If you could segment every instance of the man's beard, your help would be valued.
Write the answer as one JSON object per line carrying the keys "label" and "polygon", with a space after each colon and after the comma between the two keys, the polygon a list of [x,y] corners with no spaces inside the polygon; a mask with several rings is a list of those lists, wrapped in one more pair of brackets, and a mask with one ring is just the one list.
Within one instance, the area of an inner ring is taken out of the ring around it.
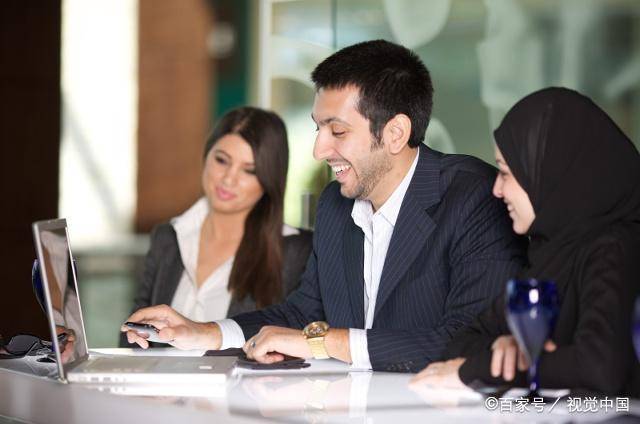
{"label": "man's beard", "polygon": [[[344,184],[341,188],[341,194],[347,198],[363,200],[367,199],[383,177],[390,171],[392,167],[390,159],[382,149],[375,149],[380,150],[362,161],[358,161],[357,183],[353,190],[347,192]],[[352,169],[354,172],[356,168],[352,165]]]}

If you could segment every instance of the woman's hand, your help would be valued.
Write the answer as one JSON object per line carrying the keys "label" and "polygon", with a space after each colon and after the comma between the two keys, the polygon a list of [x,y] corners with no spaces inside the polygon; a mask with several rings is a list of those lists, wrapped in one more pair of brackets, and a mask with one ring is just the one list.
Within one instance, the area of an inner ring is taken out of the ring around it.
{"label": "woman's hand", "polygon": [[419,373],[410,381],[410,386],[413,390],[423,385],[427,385],[439,388],[447,388],[458,389],[467,388],[461,380],[460,380],[458,371],[465,361],[465,358],[458,358],[441,362],[436,362],[432,363]]}
{"label": "woman's hand", "polygon": [[[492,345],[491,373],[492,377],[497,378],[501,377],[506,381],[511,381],[515,378],[516,368],[520,371],[526,371],[529,367],[529,363],[524,353],[519,348],[515,339],[512,335],[505,335],[497,338]],[[544,351],[553,352],[556,348],[555,343],[548,339],[544,347]]]}

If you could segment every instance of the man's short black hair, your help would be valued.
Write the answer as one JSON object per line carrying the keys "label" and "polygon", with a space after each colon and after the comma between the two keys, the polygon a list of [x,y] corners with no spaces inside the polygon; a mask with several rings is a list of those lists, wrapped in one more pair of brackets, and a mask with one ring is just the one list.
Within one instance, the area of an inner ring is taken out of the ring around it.
{"label": "man's short black hair", "polygon": [[342,49],[328,57],[313,70],[311,77],[316,89],[341,89],[351,85],[358,88],[360,97],[357,108],[360,114],[370,121],[370,131],[378,143],[381,141],[382,131],[387,122],[397,114],[401,113],[407,115],[411,121],[412,127],[408,145],[416,148],[423,140],[430,118],[433,100],[433,89],[429,71],[417,55],[405,47],[383,40],[373,40],[352,45]]}

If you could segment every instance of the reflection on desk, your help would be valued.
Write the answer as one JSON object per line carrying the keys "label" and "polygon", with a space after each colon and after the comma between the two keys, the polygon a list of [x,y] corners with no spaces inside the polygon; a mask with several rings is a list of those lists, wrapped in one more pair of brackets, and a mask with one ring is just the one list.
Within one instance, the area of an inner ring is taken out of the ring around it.
{"label": "reflection on desk", "polygon": [[[165,422],[258,422],[262,421],[323,422],[407,423],[415,422],[446,423],[535,421],[556,422],[602,421],[614,418],[621,419],[623,415],[610,412],[568,414],[565,407],[543,412],[505,413],[487,410],[483,396],[470,391],[424,389],[417,391],[410,390],[408,384],[413,374],[386,373],[351,370],[349,366],[334,360],[310,360],[311,367],[299,370],[259,371],[237,368],[227,383],[216,388],[128,385],[96,385],[64,384],[42,377],[0,369],[0,414],[32,422],[72,423],[77,422],[137,422],[153,420],[153,424]],[[630,402],[630,411],[638,416],[640,406],[636,400]],[[179,356],[180,352],[164,350],[166,354]],[[110,350],[101,354],[123,353]],[[152,352],[133,352],[141,356]]]}
{"label": "reflection on desk", "polygon": [[46,377],[53,379],[57,378],[58,372],[55,361],[53,359],[49,359],[47,354],[42,355],[25,356],[21,358],[9,359],[3,359],[0,363],[0,367],[1,367],[30,375]]}
{"label": "reflection on desk", "polygon": [[407,374],[372,372],[350,372],[348,366],[343,366],[343,373],[330,372],[316,361],[311,361],[312,365],[305,373],[269,375],[242,374],[239,382],[235,386],[230,388],[227,398],[229,410],[232,414],[247,416],[258,416],[271,419],[277,418],[300,419],[311,422],[365,420],[365,422],[376,422],[378,414],[383,421],[391,414],[405,414],[413,415],[422,422],[425,417],[424,412],[433,408],[448,407],[453,404],[461,406],[482,406],[483,397],[472,391],[447,391],[445,398],[442,391],[432,391],[431,396],[424,397],[408,389],[408,383],[412,375]]}

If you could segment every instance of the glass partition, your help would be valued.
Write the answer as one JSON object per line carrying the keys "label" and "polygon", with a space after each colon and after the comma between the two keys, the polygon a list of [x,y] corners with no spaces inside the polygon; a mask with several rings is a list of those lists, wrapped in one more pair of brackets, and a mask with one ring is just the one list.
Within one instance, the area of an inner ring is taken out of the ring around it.
{"label": "glass partition", "polygon": [[364,40],[382,38],[402,44],[416,51],[431,71],[435,89],[433,117],[426,135],[426,143],[441,151],[471,154],[493,164],[492,132],[508,109],[524,95],[546,86],[564,86],[576,89],[591,97],[608,113],[638,146],[640,138],[640,2],[629,0],[436,0],[427,1],[403,0],[311,0],[286,1],[263,0],[261,6],[260,68],[259,87],[261,105],[275,110],[284,117],[289,131],[291,154],[286,209],[286,221],[297,226],[301,221],[301,194],[306,193],[318,194],[330,177],[324,165],[314,162],[312,156],[315,128],[310,118],[314,92],[309,79],[310,72],[320,61],[339,48]]}

